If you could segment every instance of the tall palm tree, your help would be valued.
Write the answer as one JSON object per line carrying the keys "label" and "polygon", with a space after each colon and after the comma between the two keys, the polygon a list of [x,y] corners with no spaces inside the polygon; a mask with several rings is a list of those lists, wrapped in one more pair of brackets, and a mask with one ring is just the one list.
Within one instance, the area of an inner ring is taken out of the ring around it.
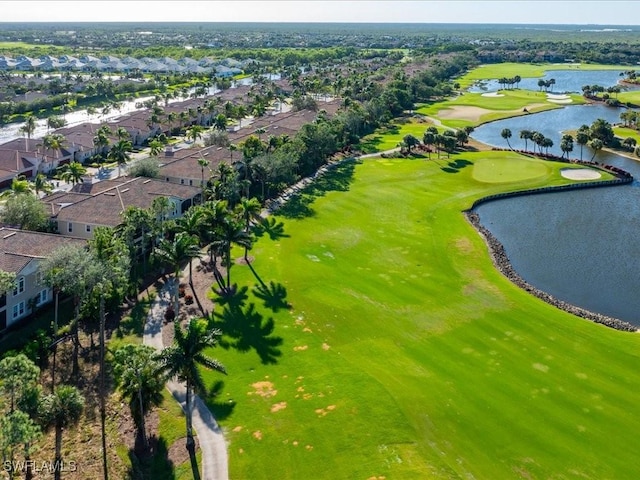
{"label": "tall palm tree", "polygon": [[509,141],[509,140],[512,136],[512,133],[510,129],[506,128],[504,128],[501,132],[501,137],[506,140],[508,145],[511,150],[512,148]]}
{"label": "tall palm tree", "polygon": [[532,132],[529,130],[525,129],[520,131],[520,135],[519,135],[521,139],[524,139],[525,143],[525,151],[527,151],[528,141],[532,139]]}
{"label": "tall palm tree", "polygon": [[250,234],[245,230],[243,222],[230,215],[220,224],[220,235],[218,241],[224,253],[226,276],[226,288],[227,292],[231,292],[230,273],[232,262],[231,251],[234,244],[245,248],[245,252],[252,247],[252,240]]}
{"label": "tall palm tree", "polygon": [[159,357],[160,367],[159,372],[166,374],[170,378],[175,377],[180,381],[185,383],[186,389],[186,401],[185,416],[186,420],[187,448],[192,456],[194,450],[195,443],[193,438],[192,417],[192,393],[205,392],[205,386],[199,366],[200,366],[226,374],[226,368],[216,360],[211,358],[203,353],[208,349],[215,346],[220,335],[220,331],[216,329],[208,329],[208,322],[204,319],[197,319],[193,318],[183,330],[177,321],[174,326],[175,332],[173,344],[160,352]]}
{"label": "tall palm tree", "polygon": [[44,415],[48,425],[55,427],[55,459],[54,480],[60,480],[61,476],[62,458],[62,434],[65,427],[76,424],[79,420],[82,414],[84,407],[84,399],[78,388],[68,385],[64,385],[57,388],[54,393],[43,398],[42,404]]}
{"label": "tall palm tree", "polygon": [[[262,207],[258,199],[254,197],[250,198],[243,197],[236,207],[236,212],[238,216],[244,223],[245,232],[250,235],[250,228],[253,221],[259,219]],[[250,246],[249,242],[244,244],[245,250],[244,257],[248,264],[247,254]]]}
{"label": "tall palm tree", "polygon": [[156,138],[153,138],[149,143],[149,154],[152,156],[157,156],[162,152],[164,145],[161,141]]}
{"label": "tall palm tree", "polygon": [[132,145],[130,141],[121,139],[111,147],[107,156],[109,160],[117,162],[118,168],[118,178],[121,174],[121,166],[127,163],[130,159],[129,153],[132,149]]}
{"label": "tall palm tree", "polygon": [[25,118],[25,122],[23,126],[18,130],[22,133],[26,135],[27,139],[25,143],[25,149],[28,150],[28,142],[35,131],[37,125],[35,117],[32,115],[27,115]]}
{"label": "tall palm tree", "polygon": [[157,371],[160,366],[155,356],[156,351],[152,346],[137,344],[128,344],[120,347],[113,352],[113,370],[115,382],[123,397],[128,401],[131,412],[136,422],[144,447],[148,448],[148,442],[145,425],[145,416],[149,409],[162,403],[163,399],[164,380],[157,375]]}
{"label": "tall palm tree", "polygon": [[205,186],[204,173],[204,169],[208,166],[210,162],[201,156],[198,160],[198,163],[201,168],[201,203],[204,203],[204,192]]}
{"label": "tall palm tree", "polygon": [[177,318],[179,311],[179,289],[181,266],[183,263],[199,256],[200,250],[197,237],[183,233],[178,233],[172,240],[162,239],[155,249],[153,255],[157,260],[170,266],[173,276],[171,279],[173,284],[171,290],[173,301],[173,307]]}

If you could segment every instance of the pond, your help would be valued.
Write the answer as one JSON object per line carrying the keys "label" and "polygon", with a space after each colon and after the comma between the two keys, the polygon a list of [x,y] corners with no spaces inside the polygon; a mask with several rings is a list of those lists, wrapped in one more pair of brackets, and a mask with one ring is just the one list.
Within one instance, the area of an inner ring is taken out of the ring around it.
{"label": "pond", "polygon": [[[559,70],[547,71],[543,77],[539,78],[523,78],[517,88],[535,91],[541,90],[537,83],[541,79],[546,81],[551,79],[555,79],[555,83],[549,90],[549,92],[560,93],[582,93],[582,87],[585,85],[599,85],[607,88],[615,85],[623,78],[619,75],[623,70]],[[492,92],[503,88],[496,79],[482,81],[469,88],[468,91],[476,93],[483,92]]]}
{"label": "pond", "polygon": [[[482,222],[504,246],[514,268],[525,280],[534,286],[572,304],[640,326],[640,220],[640,162],[628,158],[599,151],[594,161],[615,165],[632,173],[636,179],[631,185],[580,190],[510,198],[481,204],[476,210]],[[480,127],[471,136],[490,145],[508,147],[500,133],[504,127],[513,131],[511,143],[514,148],[524,148],[524,143],[519,138],[519,130],[527,129],[540,131],[554,140],[554,152],[560,154],[557,144],[562,130],[575,129],[583,124],[590,124],[597,118],[604,118],[613,123],[621,110],[603,106],[573,106],[557,110],[494,122]],[[592,152],[585,146],[584,159],[591,159]],[[571,158],[580,157],[577,144]]]}
{"label": "pond", "polygon": [[[512,137],[508,140],[513,149],[525,149],[525,141],[519,137],[522,130],[537,131],[554,141],[554,146],[548,151],[561,156],[562,152],[559,147],[562,134],[568,130],[575,130],[584,124],[591,125],[596,119],[601,118],[612,124],[620,122],[620,115],[625,109],[600,104],[567,106],[563,108],[486,123],[476,128],[472,134],[473,138],[489,145],[498,146],[508,148],[508,144],[501,136],[502,130],[506,128],[511,129]],[[580,146],[575,143],[573,157],[579,157]],[[585,153],[589,150],[585,146],[583,159],[591,159],[591,153]],[[532,150],[532,142],[528,141],[527,147]]]}

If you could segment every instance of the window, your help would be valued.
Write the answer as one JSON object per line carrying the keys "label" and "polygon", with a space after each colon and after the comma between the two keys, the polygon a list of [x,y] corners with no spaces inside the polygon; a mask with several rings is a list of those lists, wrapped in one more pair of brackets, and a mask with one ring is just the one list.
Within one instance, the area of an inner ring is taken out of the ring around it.
{"label": "window", "polygon": [[25,302],[23,301],[13,306],[13,319],[15,319],[25,314]]}
{"label": "window", "polygon": [[24,292],[25,288],[25,281],[24,277],[19,277],[16,282],[16,285],[13,291],[13,295],[15,296]]}
{"label": "window", "polygon": [[181,179],[180,183],[183,185],[184,183],[184,179]]}
{"label": "window", "polygon": [[189,185],[192,186],[193,184],[193,180],[190,179],[189,181]]}
{"label": "window", "polygon": [[42,271],[37,271],[35,277],[36,286],[37,285],[42,285],[44,280],[43,273]]}
{"label": "window", "polygon": [[73,225],[72,223],[68,223],[68,231],[69,233],[73,232]]}
{"label": "window", "polygon": [[45,289],[40,291],[36,297],[36,305],[39,306],[47,302],[48,298],[48,291],[49,290]]}
{"label": "window", "polygon": [[86,232],[91,232],[91,225],[86,225]]}

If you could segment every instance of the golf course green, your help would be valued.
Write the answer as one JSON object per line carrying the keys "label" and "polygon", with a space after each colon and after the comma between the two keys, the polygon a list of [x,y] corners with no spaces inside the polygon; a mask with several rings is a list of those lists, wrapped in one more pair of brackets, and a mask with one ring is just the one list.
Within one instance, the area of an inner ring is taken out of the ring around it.
{"label": "golf course green", "polygon": [[447,158],[370,159],[344,163],[327,174],[280,210],[250,252],[251,268],[240,260],[231,270],[241,292],[217,310],[217,322],[224,332],[222,347],[210,353],[228,368],[227,378],[205,371],[208,386],[218,382],[208,404],[223,427],[228,444],[230,479],[542,479],[631,479],[640,477],[640,467],[633,461],[640,420],[636,413],[640,354],[640,337],[634,333],[619,332],[560,311],[513,285],[494,268],[483,240],[460,213],[480,197],[499,192],[571,183],[559,173],[566,164],[533,159],[513,152],[462,152]]}

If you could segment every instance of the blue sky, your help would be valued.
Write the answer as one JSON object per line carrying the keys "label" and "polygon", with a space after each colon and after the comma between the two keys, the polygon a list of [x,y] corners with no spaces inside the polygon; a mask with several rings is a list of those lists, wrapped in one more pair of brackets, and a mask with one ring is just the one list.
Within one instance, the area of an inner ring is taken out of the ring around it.
{"label": "blue sky", "polygon": [[640,24],[640,3],[636,0],[619,1],[539,0],[514,1],[502,0],[489,1],[479,0],[376,0],[337,0],[333,1],[315,0],[306,1],[286,0],[275,1],[269,0],[112,0],[108,1],[74,0],[0,0],[0,21],[8,22],[37,21],[196,21],[219,22],[238,21],[267,22],[388,22],[443,23],[517,23],[629,25]]}

